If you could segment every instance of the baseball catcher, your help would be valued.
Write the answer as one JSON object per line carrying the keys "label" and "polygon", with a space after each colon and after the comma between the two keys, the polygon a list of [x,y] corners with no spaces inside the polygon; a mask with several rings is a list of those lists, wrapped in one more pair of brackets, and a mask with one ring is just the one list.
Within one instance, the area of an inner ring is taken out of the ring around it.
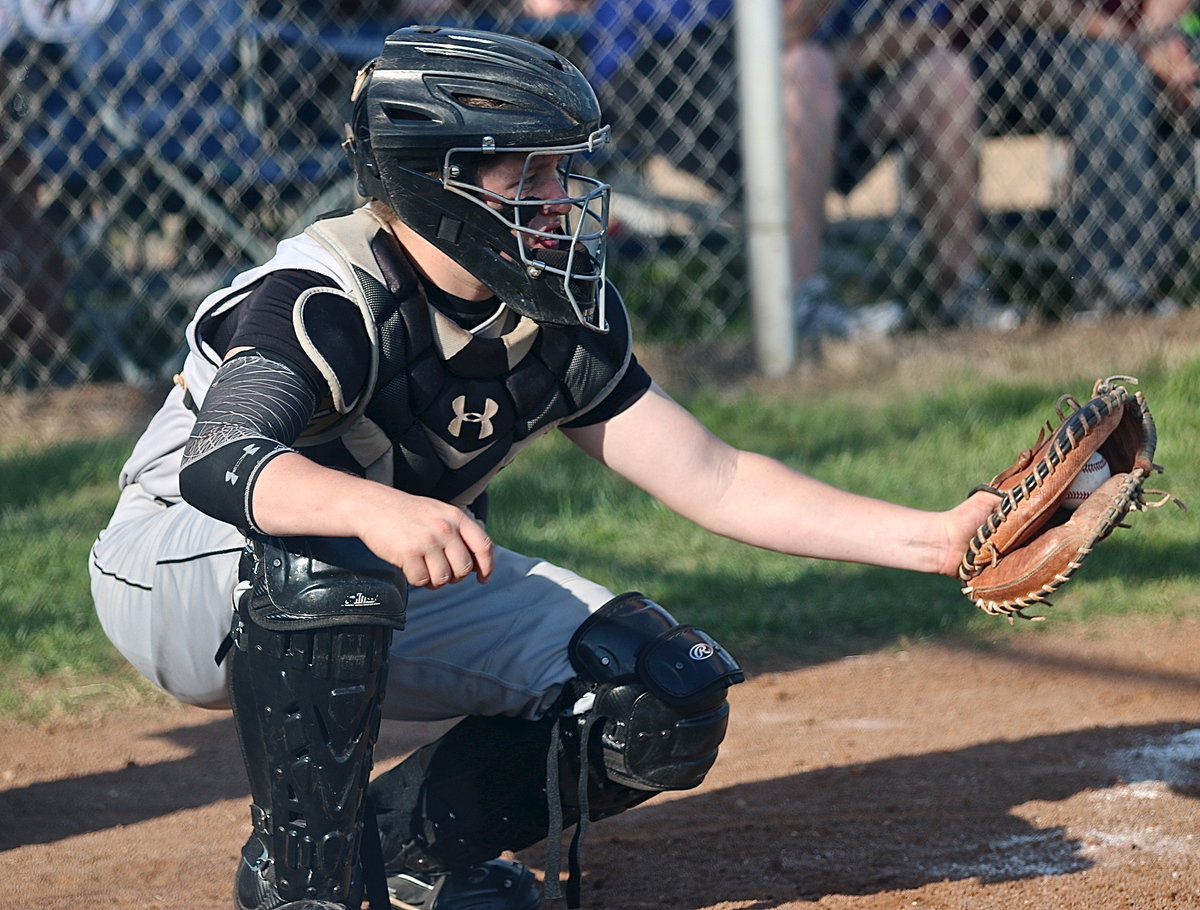
{"label": "baseball catcher", "polygon": [[[998,502],[969,544],[959,570],[964,593],[986,613],[1034,619],[1023,611],[1049,602],[1048,598],[1070,580],[1093,549],[1123,523],[1129,513],[1173,501],[1183,509],[1183,503],[1168,493],[1146,490],[1145,483],[1151,475],[1164,470],[1153,461],[1157,439],[1155,423],[1142,392],[1131,393],[1120,382],[1136,383],[1135,379],[1120,376],[1096,381],[1090,400],[1081,405],[1073,396],[1064,395],[1057,404],[1058,428],[1046,424],[1033,447],[1021,452],[1016,462],[980,488],[997,496]],[[1086,474],[1098,472],[1096,480],[1088,483]],[[1160,498],[1149,502],[1145,494],[1154,492]]]}
{"label": "baseball catcher", "polygon": [[[954,575],[966,543],[991,504],[981,493],[947,511],[925,511],[849,493],[718,439],[653,382],[634,354],[628,315],[605,270],[610,187],[572,163],[609,142],[595,94],[577,66],[537,44],[490,33],[414,26],[395,32],[356,80],[346,149],[366,204],[321,218],[198,305],[181,375],[124,466],[117,510],[92,549],[92,590],[103,628],[132,664],[173,696],[192,704],[233,710],[251,792],[250,830],[233,879],[235,910],[358,910],[362,903],[427,910],[534,910],[542,898],[531,870],[503,855],[548,839],[545,893],[559,892],[559,833],[576,826],[566,863],[568,904],[579,905],[580,838],[588,825],[666,791],[698,787],[715,760],[730,718],[727,691],[744,677],[736,660],[712,637],[639,592],[617,593],[562,566],[496,545],[486,526],[489,484],[525,447],[553,431],[685,517],[733,540],[786,553]],[[379,723],[391,719],[458,723],[386,772],[372,775]]]}

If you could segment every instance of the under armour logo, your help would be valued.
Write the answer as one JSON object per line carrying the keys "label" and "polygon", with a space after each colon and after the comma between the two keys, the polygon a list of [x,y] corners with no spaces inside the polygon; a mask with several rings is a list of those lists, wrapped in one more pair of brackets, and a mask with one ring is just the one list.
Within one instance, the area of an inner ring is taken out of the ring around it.
{"label": "under armour logo", "polygon": [[[240,466],[242,458],[234,466],[234,470],[226,470],[224,479],[231,485],[236,485],[240,479],[236,471]],[[244,457],[248,457],[257,454],[260,449],[258,445],[252,443],[243,448]]]}
{"label": "under armour logo", "polygon": [[479,424],[478,438],[482,440],[487,438],[493,434],[494,430],[491,418],[495,416],[499,410],[498,403],[489,398],[485,400],[482,412],[467,412],[466,407],[466,395],[460,395],[452,401],[451,406],[456,416],[451,421],[448,426],[448,432],[456,438],[460,436],[464,423]]}

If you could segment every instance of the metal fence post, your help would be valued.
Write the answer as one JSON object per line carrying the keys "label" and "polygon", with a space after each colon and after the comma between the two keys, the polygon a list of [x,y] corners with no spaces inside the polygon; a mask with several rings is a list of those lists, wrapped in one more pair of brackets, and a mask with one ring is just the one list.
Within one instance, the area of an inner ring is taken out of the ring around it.
{"label": "metal fence post", "polygon": [[796,347],[790,303],[791,275],[787,228],[788,217],[787,202],[785,135],[782,87],[782,20],[779,0],[737,0],[735,9],[746,231],[746,243],[756,357],[759,370],[770,377],[784,374],[794,366]]}

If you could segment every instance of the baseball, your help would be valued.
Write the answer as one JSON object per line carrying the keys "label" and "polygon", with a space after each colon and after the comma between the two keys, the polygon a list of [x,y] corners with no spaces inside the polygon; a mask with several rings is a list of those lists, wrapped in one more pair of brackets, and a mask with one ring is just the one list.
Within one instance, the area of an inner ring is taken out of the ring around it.
{"label": "baseball", "polygon": [[1060,506],[1069,510],[1074,510],[1107,480],[1111,477],[1111,471],[1106,459],[1098,451],[1089,458],[1074,482],[1069,488]]}

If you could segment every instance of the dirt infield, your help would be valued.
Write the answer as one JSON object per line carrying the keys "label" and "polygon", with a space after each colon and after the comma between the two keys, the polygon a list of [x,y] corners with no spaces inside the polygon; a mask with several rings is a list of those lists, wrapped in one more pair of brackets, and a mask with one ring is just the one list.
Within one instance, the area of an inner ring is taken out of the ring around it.
{"label": "dirt infield", "polygon": [[[990,643],[920,645],[755,676],[733,691],[734,721],[720,761],[701,790],[666,797],[593,827],[585,844],[585,904],[592,910],[834,908],[1038,908],[1042,910],[1200,907],[1200,665],[1200,619],[1073,626],[1053,620],[1040,628],[999,626]],[[0,907],[33,910],[168,908],[227,908],[232,868],[247,827],[247,796],[229,716],[164,703],[127,709],[88,721],[0,726]],[[401,724],[384,730],[380,765],[389,765],[436,730]],[[540,871],[545,855],[539,846],[521,857]]]}

